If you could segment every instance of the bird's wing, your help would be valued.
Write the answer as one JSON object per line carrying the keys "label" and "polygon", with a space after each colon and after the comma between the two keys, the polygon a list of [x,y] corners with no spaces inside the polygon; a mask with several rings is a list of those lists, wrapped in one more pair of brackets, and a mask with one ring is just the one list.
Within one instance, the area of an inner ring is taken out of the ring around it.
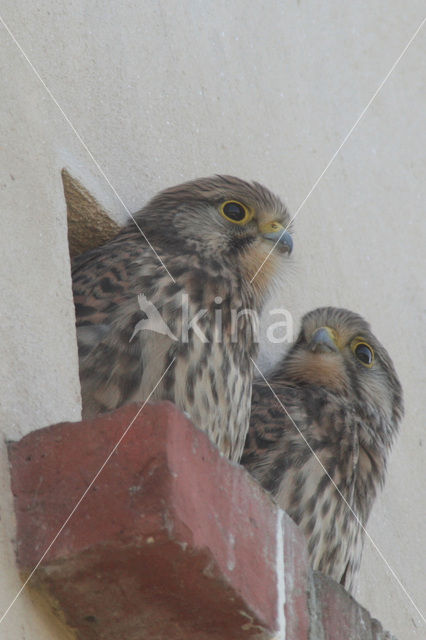
{"label": "bird's wing", "polygon": [[143,351],[148,332],[137,332],[137,325],[147,317],[140,306],[138,296],[141,292],[148,297],[153,296],[164,273],[141,238],[133,239],[119,239],[93,250],[74,260],[72,270],[78,346],[80,363],[80,373],[83,401],[83,416],[89,417],[99,412],[113,409],[129,400],[141,384],[143,373]]}
{"label": "bird's wing", "polygon": [[349,588],[353,586],[358,571],[362,544],[362,532],[347,503],[352,503],[352,491],[354,480],[353,460],[357,453],[353,443],[354,421],[352,413],[342,400],[320,388],[293,387],[284,385],[272,385],[280,401],[276,399],[266,384],[255,382],[253,390],[251,421],[245,451],[241,461],[266,490],[270,491],[278,503],[301,528],[307,537],[310,560],[313,568],[326,573]]}
{"label": "bird's wing", "polygon": [[253,385],[250,425],[246,441],[243,457],[241,461],[267,490],[276,494],[287,468],[296,459],[299,465],[312,454],[298,430],[304,432],[307,421],[306,407],[302,401],[302,395],[299,389],[290,385],[272,386],[279,400],[274,395],[268,385],[260,381],[256,381]]}

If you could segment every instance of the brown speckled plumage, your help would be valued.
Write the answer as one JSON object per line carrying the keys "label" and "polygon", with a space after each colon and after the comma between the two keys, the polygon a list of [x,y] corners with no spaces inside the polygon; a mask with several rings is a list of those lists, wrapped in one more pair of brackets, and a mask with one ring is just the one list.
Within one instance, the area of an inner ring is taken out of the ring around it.
{"label": "brown speckled plumage", "polygon": [[[268,378],[270,385],[308,443],[310,449],[264,381],[256,381],[253,386],[251,422],[245,450],[241,461],[303,530],[307,538],[312,568],[322,571],[341,583],[350,591],[354,591],[361,558],[365,526],[378,490],[383,485],[387,459],[403,413],[402,390],[389,355],[371,332],[368,324],[358,315],[344,309],[322,308],[308,313],[303,319],[299,337],[283,360]],[[374,352],[373,366],[367,366],[355,355],[358,342],[369,345]],[[311,451],[316,454],[327,472],[358,518],[358,522]],[[317,331],[328,326],[326,331]]]}
{"label": "brown speckled plumage", "polygon": [[[249,422],[252,375],[251,358],[256,356],[255,321],[250,314],[239,316],[236,337],[231,335],[232,310],[251,309],[259,312],[275,278],[281,278],[285,259],[283,254],[291,250],[291,239],[272,254],[262,275],[250,285],[250,279],[274,244],[260,229],[273,220],[285,226],[290,222],[287,210],[280,200],[264,187],[228,176],[217,176],[197,180],[168,189],[155,196],[135,217],[139,225],[175,280],[171,279],[134,224],[130,223],[110,242],[74,259],[72,272],[76,313],[84,416],[89,417],[133,401],[146,399],[169,364],[174,363],[151,397],[152,400],[169,399],[190,414],[195,424],[206,431],[224,454],[237,461],[241,455]],[[177,340],[165,335],[146,330],[133,334],[137,324],[146,317],[138,304],[138,294],[143,294],[158,310]],[[246,224],[235,224],[220,214],[220,205],[230,200],[241,202],[253,212],[253,219]],[[191,328],[186,341],[182,340],[182,293],[187,296],[189,321],[203,308],[208,311],[198,322],[208,341],[202,341]],[[222,340],[218,340],[213,332],[218,307],[222,314]]]}

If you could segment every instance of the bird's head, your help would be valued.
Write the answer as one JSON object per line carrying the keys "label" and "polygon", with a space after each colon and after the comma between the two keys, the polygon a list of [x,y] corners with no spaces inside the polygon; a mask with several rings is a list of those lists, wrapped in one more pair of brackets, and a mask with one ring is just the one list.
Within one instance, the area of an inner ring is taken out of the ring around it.
{"label": "bird's head", "polygon": [[331,389],[345,395],[349,403],[357,405],[359,400],[368,412],[378,412],[395,425],[399,423],[403,413],[402,389],[390,357],[385,349],[373,334],[368,323],[359,315],[348,310],[324,306],[308,313],[302,319],[300,334],[285,359],[285,373],[286,377],[299,383],[312,384]]}
{"label": "bird's head", "polygon": [[255,286],[268,288],[270,280],[277,276],[283,263],[283,258],[291,253],[293,245],[292,238],[287,228],[290,222],[288,211],[280,199],[257,182],[250,183],[231,176],[216,176],[195,180],[161,191],[137,214],[143,230],[156,249],[174,249],[183,254],[197,254],[204,260],[228,265],[237,263],[239,269],[245,278],[251,280],[261,266],[254,280]]}

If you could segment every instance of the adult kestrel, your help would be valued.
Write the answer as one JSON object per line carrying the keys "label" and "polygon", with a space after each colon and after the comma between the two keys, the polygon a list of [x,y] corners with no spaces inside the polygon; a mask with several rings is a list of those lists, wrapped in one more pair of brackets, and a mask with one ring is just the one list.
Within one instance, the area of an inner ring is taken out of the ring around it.
{"label": "adult kestrel", "polygon": [[255,381],[253,388],[251,423],[242,462],[301,528],[307,537],[310,560],[313,568],[324,572],[353,592],[360,564],[365,526],[378,490],[383,485],[387,459],[403,413],[402,390],[389,355],[372,333],[368,324],[358,315],[347,310],[328,307],[314,310],[303,317],[300,333],[295,343],[269,378],[271,389],[264,381]]}
{"label": "adult kestrel", "polygon": [[[134,217],[146,239],[132,221],[111,241],[76,258],[72,269],[84,418],[136,401],[168,399],[190,414],[195,424],[207,432],[223,453],[236,462],[241,456],[249,422],[252,379],[252,361],[257,352],[256,331],[257,316],[276,278],[284,278],[285,255],[291,252],[293,239],[285,229],[289,223],[289,215],[283,203],[265,187],[229,176],[218,176],[200,179],[170,188],[157,195]],[[276,243],[276,249],[251,283],[253,277]]]}

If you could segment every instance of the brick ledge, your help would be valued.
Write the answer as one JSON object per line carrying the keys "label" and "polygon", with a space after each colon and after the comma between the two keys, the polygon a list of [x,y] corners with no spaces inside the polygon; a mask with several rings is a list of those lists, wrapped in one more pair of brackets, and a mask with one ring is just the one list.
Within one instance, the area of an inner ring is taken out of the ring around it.
{"label": "brick ledge", "polygon": [[[79,640],[163,640],[238,640],[242,638],[304,640],[388,640],[392,637],[335,582],[309,570],[304,536],[286,514],[282,513],[245,470],[223,458],[203,433],[194,427],[170,402],[146,405],[31,579],[34,586],[50,597]],[[91,421],[59,424],[33,432],[16,443],[8,444],[17,523],[17,563],[24,575],[32,570],[139,409],[138,405],[131,405]],[[284,551],[284,576],[282,572],[282,547]],[[282,526],[284,545],[278,535]]]}

